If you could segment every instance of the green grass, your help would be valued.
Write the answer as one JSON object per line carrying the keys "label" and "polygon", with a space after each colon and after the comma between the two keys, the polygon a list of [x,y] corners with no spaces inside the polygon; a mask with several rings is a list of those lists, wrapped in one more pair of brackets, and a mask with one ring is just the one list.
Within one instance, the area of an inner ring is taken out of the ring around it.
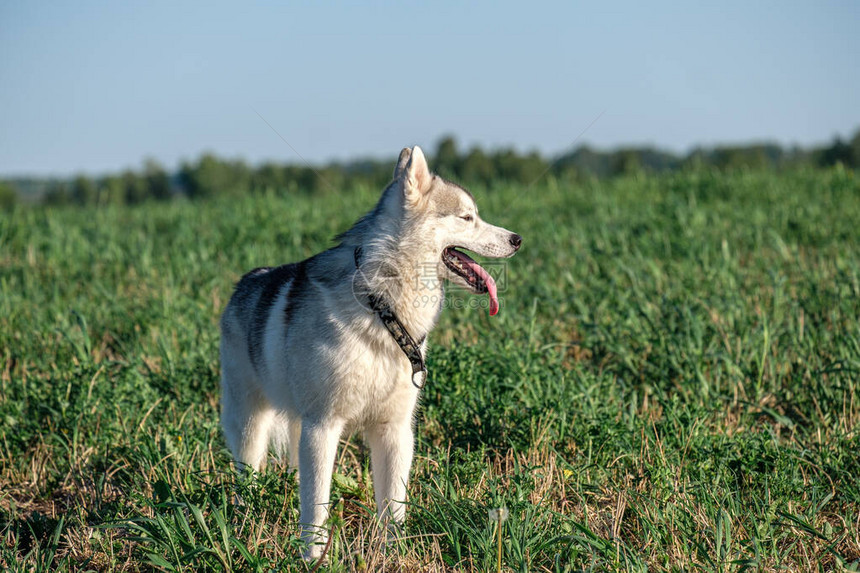
{"label": "green grass", "polygon": [[[548,180],[532,188],[473,189],[486,219],[523,234],[525,246],[507,267],[500,315],[491,319],[483,308],[448,309],[431,337],[430,374],[416,423],[417,444],[405,539],[387,549],[374,523],[368,454],[356,436],[343,443],[336,470],[329,570],[496,570],[496,531],[487,510],[503,506],[511,511],[503,530],[503,565],[507,571],[650,570],[756,571],[857,569],[860,558],[860,230],[860,179],[851,172],[838,169],[784,174],[749,172],[641,176],[565,187]],[[377,190],[358,190],[324,197],[278,196],[94,210],[30,208],[0,216],[0,567],[15,570],[309,570],[299,559],[297,483],[273,465],[252,484],[234,478],[218,424],[218,317],[239,275],[256,266],[300,259],[322,249],[376,200]]]}

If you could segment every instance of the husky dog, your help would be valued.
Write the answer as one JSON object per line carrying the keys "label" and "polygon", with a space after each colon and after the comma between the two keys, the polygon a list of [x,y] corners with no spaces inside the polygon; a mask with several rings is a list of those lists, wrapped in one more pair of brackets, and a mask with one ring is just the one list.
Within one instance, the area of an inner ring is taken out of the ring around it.
{"label": "husky dog", "polygon": [[299,471],[301,536],[308,544],[304,557],[311,560],[321,556],[328,536],[323,527],[327,517],[332,473],[339,439],[345,431],[363,430],[370,450],[378,517],[396,528],[404,520],[407,485],[413,454],[413,415],[425,374],[426,336],[434,326],[443,305],[443,279],[465,287],[474,293],[489,293],[491,316],[499,309],[494,278],[459,248],[487,257],[510,257],[520,248],[521,236],[482,221],[471,193],[431,173],[420,147],[402,150],[392,179],[375,208],[339,237],[340,244],[307,260],[272,268],[257,268],[241,278],[221,318],[222,427],[238,468],[261,469],[265,464],[270,443],[288,455],[290,465]]}

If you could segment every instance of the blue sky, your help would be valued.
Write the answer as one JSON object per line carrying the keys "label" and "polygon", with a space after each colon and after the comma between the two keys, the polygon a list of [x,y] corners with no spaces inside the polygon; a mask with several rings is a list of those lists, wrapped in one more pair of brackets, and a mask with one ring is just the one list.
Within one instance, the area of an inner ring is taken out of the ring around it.
{"label": "blue sky", "polygon": [[419,144],[433,150],[441,135],[454,134],[463,146],[507,147],[553,154],[567,150],[580,132],[605,110],[581,140],[600,147],[647,143],[682,152],[694,145],[771,140],[786,144],[819,144],[837,135],[848,138],[860,125],[860,2],[573,2],[383,3],[63,2],[4,0],[0,5],[0,175],[102,173],[140,165],[144,157],[153,157],[171,168],[208,150],[256,163],[265,160],[302,161],[257,115],[257,111],[307,160],[314,162],[361,157],[391,157],[405,145]]}

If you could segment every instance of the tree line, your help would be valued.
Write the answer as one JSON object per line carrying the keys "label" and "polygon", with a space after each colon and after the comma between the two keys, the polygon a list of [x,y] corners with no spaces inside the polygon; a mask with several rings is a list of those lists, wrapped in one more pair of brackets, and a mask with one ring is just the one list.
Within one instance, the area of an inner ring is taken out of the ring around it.
{"label": "tree line", "polygon": [[[304,165],[269,162],[254,167],[241,160],[224,160],[208,152],[193,162],[183,162],[177,172],[171,173],[154,160],[147,160],[139,171],[130,170],[101,177],[79,175],[67,180],[19,179],[0,181],[0,208],[10,208],[21,196],[35,197],[45,204],[112,205],[167,200],[180,195],[192,199],[266,192],[323,194],[360,185],[383,187],[390,178],[392,160],[364,160],[313,167]],[[837,138],[829,144],[818,148],[783,147],[776,144],[760,144],[698,148],[682,155],[650,147],[629,147],[603,151],[584,145],[553,160],[543,157],[536,152],[519,153],[512,149],[486,151],[477,146],[462,151],[453,137],[445,137],[440,141],[431,157],[431,164],[440,175],[468,184],[489,185],[499,182],[528,184],[545,175],[564,180],[695,169],[784,169],[833,166],[839,164],[851,169],[860,167],[860,130],[847,142]]]}

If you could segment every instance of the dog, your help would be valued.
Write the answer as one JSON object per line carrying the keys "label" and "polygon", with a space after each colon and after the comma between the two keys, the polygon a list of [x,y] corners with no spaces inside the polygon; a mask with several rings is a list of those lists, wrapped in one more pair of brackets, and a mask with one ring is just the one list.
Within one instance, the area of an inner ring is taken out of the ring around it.
{"label": "dog", "polygon": [[408,478],[413,456],[413,416],[425,375],[426,338],[442,310],[446,280],[477,294],[489,294],[489,314],[495,315],[499,307],[494,278],[462,250],[493,258],[510,257],[520,249],[520,235],[481,220],[473,196],[465,189],[430,172],[421,148],[402,149],[392,179],[374,208],[338,238],[337,246],[298,263],[254,269],[241,278],[221,318],[221,420],[225,437],[238,469],[258,471],[265,466],[270,445],[288,456],[289,466],[299,472],[301,538],[306,542],[304,559],[316,559],[323,555],[332,475],[339,439],[344,432],[362,430],[370,450],[375,499],[380,520],[396,533],[404,521]]}

